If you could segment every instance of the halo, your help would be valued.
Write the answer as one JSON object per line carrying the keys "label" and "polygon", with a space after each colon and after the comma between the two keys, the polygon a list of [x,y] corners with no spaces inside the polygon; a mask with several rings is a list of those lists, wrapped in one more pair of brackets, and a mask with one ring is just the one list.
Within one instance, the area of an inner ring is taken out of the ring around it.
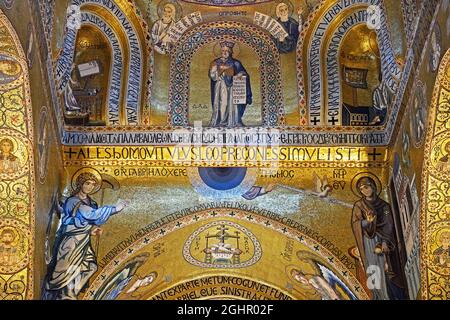
{"label": "halo", "polygon": [[[233,55],[232,53],[233,58],[236,58],[240,56],[241,50],[240,43],[237,41],[233,39],[230,39],[226,38],[225,41],[231,41],[235,43],[235,45],[233,49]],[[215,58],[220,58],[221,56],[221,48],[220,43],[225,40],[220,40],[214,45],[213,52]]]}
{"label": "halo", "polygon": [[97,187],[92,191],[92,195],[93,194],[97,193],[100,189],[102,185],[102,177],[100,173],[95,169],[91,168],[81,168],[72,176],[71,187],[72,185],[72,190],[76,190],[76,182],[79,176],[84,173],[90,173],[94,175],[97,179],[98,183]]}
{"label": "halo", "polygon": [[288,6],[289,10],[289,17],[293,17],[292,16],[294,12],[294,6],[290,0],[278,0],[274,2],[273,10],[272,13],[272,17],[274,17],[278,18],[277,15],[277,7],[282,3],[286,4]]}
{"label": "halo", "polygon": [[163,12],[165,5],[170,4],[174,5],[176,10],[175,15],[175,21],[176,21],[180,20],[183,15],[182,7],[180,5],[176,0],[163,0],[158,4],[157,9],[158,17],[161,19],[163,15]]}
{"label": "halo", "polygon": [[362,178],[366,177],[371,178],[373,179],[376,185],[376,186],[378,194],[379,197],[381,193],[383,188],[382,184],[380,180],[375,174],[368,172],[363,172],[359,173],[355,176],[354,177],[351,182],[351,189],[353,193],[356,197],[360,198],[363,196],[362,195],[356,186],[358,181]]}
{"label": "halo", "polygon": [[443,228],[438,230],[435,234],[435,241],[436,245],[443,245],[441,244],[440,243],[440,238],[443,233],[450,233],[450,228],[445,227]]}
{"label": "halo", "polygon": [[153,274],[153,278],[154,278],[151,284],[149,285],[153,285],[158,278],[159,275],[157,271],[151,271],[150,273],[146,273],[146,274],[142,276],[146,278],[152,276]]}
{"label": "halo", "polygon": [[448,138],[443,140],[441,145],[440,148],[441,154],[445,156],[449,153],[445,150],[446,145],[450,143],[450,138]]}
{"label": "halo", "polygon": [[297,280],[292,277],[291,272],[294,270],[302,271],[302,268],[296,265],[287,265],[285,268],[285,273],[286,275],[289,279],[291,281],[294,283],[298,282],[297,281]]}
{"label": "halo", "polygon": [[13,146],[11,151],[9,152],[13,153],[19,150],[19,147],[17,141],[14,137],[10,136],[0,136],[0,141],[7,140],[11,141],[11,142]]}

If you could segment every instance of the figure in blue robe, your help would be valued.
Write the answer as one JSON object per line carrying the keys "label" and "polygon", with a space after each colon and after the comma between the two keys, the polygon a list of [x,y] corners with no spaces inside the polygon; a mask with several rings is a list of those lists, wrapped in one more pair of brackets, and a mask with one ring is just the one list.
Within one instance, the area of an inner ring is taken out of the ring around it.
{"label": "figure in blue robe", "polygon": [[[221,45],[222,56],[211,63],[209,74],[211,81],[211,99],[213,112],[210,124],[211,127],[240,127],[244,126],[242,121],[247,105],[252,105],[252,93],[249,75],[241,62],[232,57],[234,43],[224,41]],[[245,77],[246,83],[246,100],[245,104],[233,104],[233,95],[234,77]]]}
{"label": "figure in blue robe", "polygon": [[277,20],[287,33],[289,35],[283,39],[279,39],[272,37],[280,53],[284,54],[292,52],[296,50],[298,41],[300,34],[303,19],[301,13],[302,15],[302,9],[299,9],[299,22],[293,18],[289,16],[289,7],[285,3],[281,3],[276,7]]}
{"label": "figure in blue robe", "polygon": [[105,206],[101,207],[89,196],[100,183],[95,176],[89,173],[83,173],[78,178],[76,183],[77,187],[73,195],[66,200],[63,207],[63,213],[61,219],[61,224],[57,232],[54,247],[53,255],[44,281],[43,296],[43,300],[77,300],[78,294],[87,287],[89,279],[94,275],[98,268],[95,254],[91,244],[91,235],[95,229],[107,222],[111,216],[120,212],[128,204],[123,204],[119,203],[115,206]]}
{"label": "figure in blue robe", "polygon": [[279,18],[278,21],[283,27],[289,35],[282,41],[278,39],[274,38],[274,40],[280,53],[284,54],[292,52],[296,50],[297,45],[299,37],[299,24],[294,18],[289,17],[288,21],[282,22]]}
{"label": "figure in blue robe", "polygon": [[[94,297],[94,300],[116,300],[117,298],[124,290],[134,278],[138,269],[147,261],[150,256],[150,253],[143,253],[133,258],[126,264],[124,268],[119,271],[98,291]],[[155,279],[152,277],[152,281]]]}

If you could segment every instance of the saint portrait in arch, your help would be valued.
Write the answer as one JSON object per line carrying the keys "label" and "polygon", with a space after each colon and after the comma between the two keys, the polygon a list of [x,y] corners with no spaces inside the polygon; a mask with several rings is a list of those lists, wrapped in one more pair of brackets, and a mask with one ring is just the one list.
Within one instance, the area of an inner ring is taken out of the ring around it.
{"label": "saint portrait in arch", "polygon": [[211,99],[213,111],[210,123],[210,127],[244,127],[242,120],[247,106],[253,104],[253,96],[250,81],[250,76],[241,62],[233,57],[234,48],[236,44],[230,41],[224,41],[220,43],[221,51],[221,57],[217,58],[210,64],[209,75],[211,82]]}
{"label": "saint portrait in arch", "polygon": [[450,172],[450,140],[447,140],[442,146],[441,150],[440,150],[442,155],[438,160],[438,168],[443,172]]}
{"label": "saint portrait in arch", "polygon": [[3,85],[8,84],[18,79],[22,73],[22,68],[18,62],[13,58],[4,54],[0,54],[0,84]]}

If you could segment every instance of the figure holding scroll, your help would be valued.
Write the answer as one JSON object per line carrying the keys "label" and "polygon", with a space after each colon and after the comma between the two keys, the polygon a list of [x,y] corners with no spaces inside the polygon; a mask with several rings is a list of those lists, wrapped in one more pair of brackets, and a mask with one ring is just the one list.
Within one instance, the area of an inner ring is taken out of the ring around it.
{"label": "figure holding scroll", "polygon": [[303,9],[301,6],[298,11],[298,21],[291,17],[289,11],[289,7],[286,3],[282,2],[276,6],[276,10],[277,20],[283,28],[284,28],[288,35],[284,34],[279,38],[274,38],[274,40],[280,53],[284,54],[292,52],[296,50],[298,40],[300,34],[302,30],[303,19],[302,15],[303,13]]}
{"label": "figure holding scroll", "polygon": [[211,95],[213,112],[210,126],[215,127],[239,127],[244,126],[242,121],[247,105],[252,104],[252,92],[250,82],[250,77],[241,62],[232,57],[235,44],[236,43],[225,41],[220,43],[221,49],[221,57],[213,61],[210,66],[209,72],[209,76],[211,80]]}
{"label": "figure holding scroll", "polygon": [[169,34],[169,30],[175,25],[176,21],[176,7],[171,3],[167,3],[164,7],[162,16],[153,26],[151,35],[153,44],[155,49],[159,53],[166,54],[169,48],[170,40]]}

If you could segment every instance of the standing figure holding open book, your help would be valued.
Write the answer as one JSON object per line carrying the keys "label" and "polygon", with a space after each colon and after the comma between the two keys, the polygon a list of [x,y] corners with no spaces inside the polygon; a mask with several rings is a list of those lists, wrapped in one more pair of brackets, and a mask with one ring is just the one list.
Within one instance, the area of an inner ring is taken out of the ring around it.
{"label": "standing figure holding open book", "polygon": [[236,43],[225,41],[220,43],[221,49],[221,57],[213,61],[210,66],[209,72],[209,76],[211,80],[211,95],[213,112],[210,126],[215,127],[237,127],[244,126],[242,121],[247,105],[252,105],[252,92],[250,82],[250,77],[241,62],[233,58],[233,50]]}
{"label": "standing figure holding open book", "polygon": [[292,11],[287,3],[281,1],[276,8],[276,12],[277,20],[280,24],[285,30],[287,34],[282,35],[278,38],[274,38],[274,40],[280,53],[284,54],[292,52],[296,50],[298,40],[300,34],[302,30],[303,20],[303,9],[301,6],[298,10],[298,22],[291,16],[290,11]]}

